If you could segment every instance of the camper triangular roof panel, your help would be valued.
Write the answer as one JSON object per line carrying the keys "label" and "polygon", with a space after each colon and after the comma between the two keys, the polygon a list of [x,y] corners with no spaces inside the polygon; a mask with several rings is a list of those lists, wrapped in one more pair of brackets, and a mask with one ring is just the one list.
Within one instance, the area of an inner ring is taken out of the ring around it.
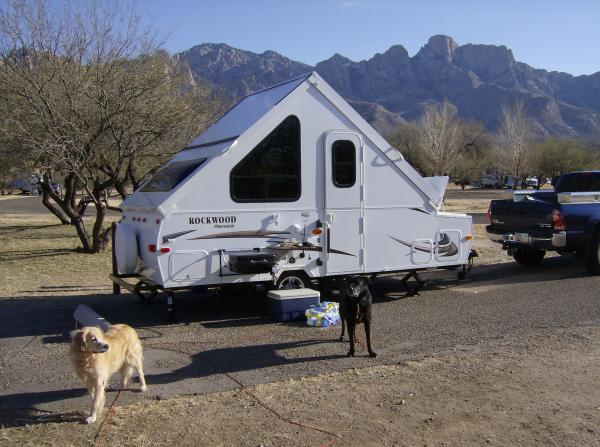
{"label": "camper triangular roof panel", "polygon": [[191,143],[189,147],[204,145],[216,142],[231,140],[236,138],[247,130],[266,113],[283,99],[309,77],[313,73],[309,73],[302,76],[286,82],[249,95],[245,97],[226,113],[214,124]]}

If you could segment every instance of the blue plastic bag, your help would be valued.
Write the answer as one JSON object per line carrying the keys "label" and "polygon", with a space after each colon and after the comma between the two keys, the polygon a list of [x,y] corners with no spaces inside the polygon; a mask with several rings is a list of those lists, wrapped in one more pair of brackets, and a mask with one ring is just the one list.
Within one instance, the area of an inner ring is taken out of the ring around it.
{"label": "blue plastic bag", "polygon": [[317,327],[327,327],[335,325],[340,321],[339,308],[339,304],[335,302],[328,302],[324,301],[318,306],[309,308],[304,312],[307,319],[307,325]]}

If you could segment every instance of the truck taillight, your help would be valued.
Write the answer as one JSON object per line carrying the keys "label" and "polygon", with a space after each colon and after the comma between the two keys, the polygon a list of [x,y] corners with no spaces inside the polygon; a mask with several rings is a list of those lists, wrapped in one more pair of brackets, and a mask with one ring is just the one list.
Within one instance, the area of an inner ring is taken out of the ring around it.
{"label": "truck taillight", "polygon": [[491,202],[488,208],[487,214],[488,222],[491,226],[492,222],[492,217]]}
{"label": "truck taillight", "polygon": [[558,209],[554,209],[552,213],[552,222],[554,230],[558,231],[562,231],[566,230],[566,225],[563,213],[559,210]]}

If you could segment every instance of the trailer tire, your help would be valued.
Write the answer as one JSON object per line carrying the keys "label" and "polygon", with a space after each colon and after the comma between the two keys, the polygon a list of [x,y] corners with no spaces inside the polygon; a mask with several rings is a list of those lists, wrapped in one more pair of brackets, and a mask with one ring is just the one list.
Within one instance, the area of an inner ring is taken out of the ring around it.
{"label": "trailer tire", "polygon": [[587,258],[586,267],[589,272],[596,275],[600,274],[600,231],[596,231],[591,241],[589,248],[589,252]]}
{"label": "trailer tire", "polygon": [[281,274],[275,285],[276,289],[290,289],[311,288],[315,288],[312,282],[306,273],[302,271],[289,271]]}
{"label": "trailer tire", "polygon": [[513,253],[513,257],[517,263],[528,266],[532,266],[537,264],[541,262],[544,257],[546,252],[545,250],[541,250],[529,248],[524,248],[520,247],[514,249]]}
{"label": "trailer tire", "polygon": [[38,196],[40,193],[39,189],[36,188],[31,191],[31,195],[36,196]]}

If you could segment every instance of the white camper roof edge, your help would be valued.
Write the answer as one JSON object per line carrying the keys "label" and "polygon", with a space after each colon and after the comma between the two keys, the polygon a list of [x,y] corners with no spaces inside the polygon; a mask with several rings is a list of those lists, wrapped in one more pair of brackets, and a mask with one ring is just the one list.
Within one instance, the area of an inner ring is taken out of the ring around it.
{"label": "white camper roof edge", "polygon": [[198,148],[229,141],[233,141],[243,134],[266,114],[275,107],[313,74],[309,72],[300,76],[247,95],[242,98],[228,110],[207,129],[195,138],[184,150]]}
{"label": "white camper roof edge", "polygon": [[435,208],[438,208],[443,198],[443,190],[441,193],[437,191],[405,160],[400,151],[394,148],[354,109],[315,71],[310,75],[307,80],[352,122],[365,136],[379,147],[385,156],[401,170],[412,183],[428,197]]}

